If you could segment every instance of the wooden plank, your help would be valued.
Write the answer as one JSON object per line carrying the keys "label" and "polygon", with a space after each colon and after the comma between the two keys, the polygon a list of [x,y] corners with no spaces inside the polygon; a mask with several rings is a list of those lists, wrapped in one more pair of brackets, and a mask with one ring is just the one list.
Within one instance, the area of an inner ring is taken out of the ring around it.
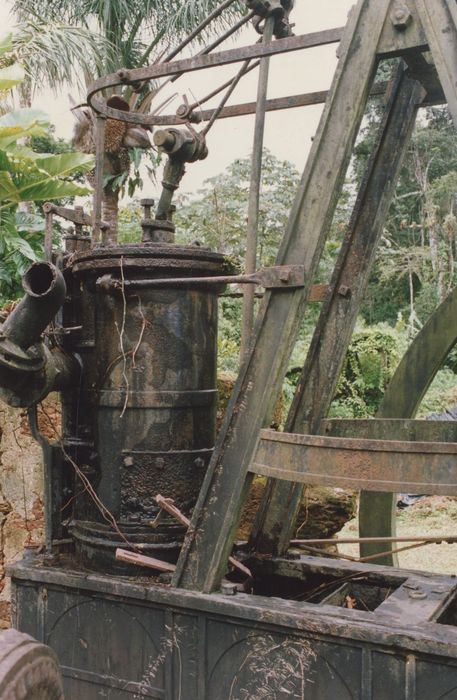
{"label": "wooden plank", "polygon": [[418,15],[422,23],[432,56],[435,65],[456,127],[457,129],[457,91],[456,87],[457,65],[457,9],[455,0],[415,0]]}
{"label": "wooden plank", "polygon": [[139,553],[117,548],[115,554],[116,560],[137,566],[151,568],[158,571],[171,573],[175,571],[175,565],[149,556],[143,555]]}
{"label": "wooden plank", "polygon": [[377,66],[374,50],[389,6],[389,0],[376,0],[376,2],[360,2],[351,13],[343,51],[295,201],[278,257],[278,264],[304,264],[306,287],[292,291],[273,290],[266,293],[259,311],[255,329],[253,347],[241,370],[228,407],[227,414],[194,511],[191,526],[182,549],[174,579],[174,585],[211,592],[218,585],[224,573],[249,481],[246,477],[255,449],[260,428],[268,422],[281,388],[288,362],[304,311],[308,294],[328,232]]}
{"label": "wooden plank", "polygon": [[[347,234],[341,249],[330,286],[332,290],[322,308],[286,424],[286,431],[300,433],[307,422],[309,432],[320,432],[319,425],[330,406],[367,284],[383,225],[415,121],[418,101],[424,91],[418,83],[409,79],[404,68],[400,67],[392,86],[390,100],[357,200]],[[263,553],[280,554],[286,551],[292,536],[301,501],[302,485],[281,481],[268,484],[258,512],[250,542],[251,548]],[[343,286],[351,291],[345,298],[338,292]]]}
{"label": "wooden plank", "polygon": [[457,443],[433,443],[389,440],[379,440],[292,434],[263,430],[261,437],[250,471],[262,475],[302,483],[360,490],[423,493],[442,495],[457,495]]}
{"label": "wooden plank", "polygon": [[[397,56],[402,56],[406,59],[408,55],[428,50],[428,42],[416,8],[414,0],[399,1],[392,2],[391,9],[387,16],[381,37],[378,44],[377,50],[377,54],[383,58],[389,58]],[[395,12],[404,8],[410,12],[410,17],[406,28],[402,29],[398,29],[394,24]]]}

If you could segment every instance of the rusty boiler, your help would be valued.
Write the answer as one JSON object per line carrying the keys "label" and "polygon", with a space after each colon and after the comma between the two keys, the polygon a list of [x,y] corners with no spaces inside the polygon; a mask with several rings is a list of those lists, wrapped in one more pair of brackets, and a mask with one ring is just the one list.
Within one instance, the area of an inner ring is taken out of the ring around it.
{"label": "rusty boiler", "polygon": [[[169,516],[157,517],[159,510],[154,498],[158,494],[172,498],[185,515],[191,515],[214,445],[217,398],[216,375],[217,333],[217,297],[221,284],[185,285],[185,278],[221,275],[224,269],[222,256],[196,246],[184,247],[171,244],[150,243],[140,246],[99,248],[73,257],[71,273],[86,297],[91,299],[94,318],[92,339],[84,339],[85,346],[92,345],[86,359],[91,383],[85,390],[94,396],[82,400],[83,406],[90,411],[90,424],[71,398],[65,422],[67,436],[77,453],[81,428],[86,434],[92,430],[93,450],[89,444],[87,470],[97,496],[110,514],[107,518],[86,490],[76,499],[71,529],[82,560],[90,567],[117,570],[122,566],[114,560],[115,549],[129,543],[144,553],[154,553],[165,560],[175,561],[184,533],[182,526]],[[78,320],[73,317],[70,322],[78,326]],[[118,525],[113,527],[111,515]]]}

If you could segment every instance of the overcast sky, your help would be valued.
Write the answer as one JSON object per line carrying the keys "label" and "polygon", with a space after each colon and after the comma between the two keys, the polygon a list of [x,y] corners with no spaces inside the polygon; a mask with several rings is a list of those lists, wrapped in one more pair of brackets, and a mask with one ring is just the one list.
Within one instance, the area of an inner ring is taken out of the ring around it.
{"label": "overcast sky", "polygon": [[[332,45],[271,58],[269,97],[276,97],[328,89],[336,64],[336,45]],[[252,145],[254,118],[249,116],[222,120],[215,125],[208,137],[209,156],[205,161],[190,165],[182,183],[182,190],[190,192],[199,188],[207,177],[218,174],[237,157],[245,157],[250,153]],[[277,156],[291,161],[302,171],[322,109],[320,105],[267,114],[265,145]],[[291,17],[296,35],[344,25],[353,0],[297,0]],[[174,84],[173,91],[179,91],[179,95],[171,106],[172,113],[181,102],[181,95],[185,93],[191,101],[203,96],[235,74],[238,66],[231,66],[198,72],[183,77]],[[56,97],[47,92],[35,97],[34,106],[46,111],[55,125],[57,135],[67,138],[71,136],[73,122],[66,93]],[[257,70],[242,81],[231,98],[229,104],[255,100],[256,92]],[[258,38],[250,24],[235,42],[239,46],[254,43]],[[2,23],[5,28],[12,23],[9,13],[9,3],[5,0],[0,0]],[[233,48],[233,43],[227,41],[223,48]],[[216,105],[220,96],[206,106]]]}

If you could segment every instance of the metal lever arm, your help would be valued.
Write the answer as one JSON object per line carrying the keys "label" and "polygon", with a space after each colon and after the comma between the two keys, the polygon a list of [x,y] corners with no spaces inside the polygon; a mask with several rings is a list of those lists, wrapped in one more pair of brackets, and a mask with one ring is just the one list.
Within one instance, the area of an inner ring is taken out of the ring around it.
{"label": "metal lever arm", "polygon": [[254,284],[269,289],[304,287],[305,281],[304,267],[300,265],[285,265],[279,266],[262,268],[250,275],[234,275],[207,277],[196,277],[124,280],[107,275],[102,276],[97,282],[97,288],[107,292],[114,290],[125,290],[158,287],[205,285],[212,284]]}

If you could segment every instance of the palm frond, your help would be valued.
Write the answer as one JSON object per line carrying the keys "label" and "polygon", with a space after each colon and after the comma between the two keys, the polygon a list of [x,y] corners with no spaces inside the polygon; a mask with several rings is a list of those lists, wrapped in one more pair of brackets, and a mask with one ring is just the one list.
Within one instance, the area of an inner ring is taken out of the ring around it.
{"label": "palm frond", "polygon": [[[73,68],[79,65],[85,74],[99,75],[115,71],[121,67],[137,67],[149,63],[154,55],[166,45],[171,48],[200,23],[220,4],[221,0],[169,0],[165,3],[160,0],[49,0],[14,0],[13,9],[21,21],[19,29],[22,38],[18,40],[24,48],[28,44],[32,50],[27,50],[27,67],[35,82],[45,79],[48,84],[55,84],[73,77]],[[202,42],[228,27],[247,10],[242,0],[235,0],[195,41]],[[47,66],[40,62],[45,54]],[[90,30],[95,27],[99,33],[95,35]],[[73,30],[73,34],[68,32],[69,24]]]}
{"label": "palm frond", "polygon": [[[171,0],[167,5],[167,12],[163,14],[162,20],[163,26],[167,33],[173,34],[177,37],[182,38],[201,22],[220,4],[220,0],[187,0],[185,3],[180,0]],[[215,20],[211,24],[208,28],[201,36],[201,40],[203,40],[212,34],[213,35],[217,32],[228,28],[246,12],[246,4],[237,0],[228,8]]]}
{"label": "palm frond", "polygon": [[108,41],[103,37],[84,28],[56,22],[30,19],[18,25],[14,34],[13,47],[18,59],[35,86],[49,86],[55,90],[66,83],[83,85],[81,71],[84,77],[98,75],[103,71],[107,56],[111,54],[112,49]]}

